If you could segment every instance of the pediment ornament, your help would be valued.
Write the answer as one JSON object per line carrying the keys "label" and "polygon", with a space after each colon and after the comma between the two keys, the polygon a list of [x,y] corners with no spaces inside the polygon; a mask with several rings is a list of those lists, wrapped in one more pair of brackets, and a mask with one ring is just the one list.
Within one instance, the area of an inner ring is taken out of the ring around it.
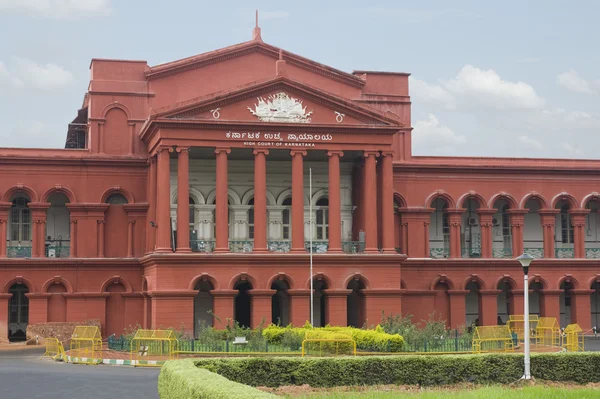
{"label": "pediment ornament", "polygon": [[302,123],[310,123],[313,111],[307,111],[301,100],[294,98],[283,92],[272,95],[269,95],[267,99],[260,97],[257,98],[258,103],[253,104],[255,108],[247,107],[249,111],[261,121],[266,122]]}

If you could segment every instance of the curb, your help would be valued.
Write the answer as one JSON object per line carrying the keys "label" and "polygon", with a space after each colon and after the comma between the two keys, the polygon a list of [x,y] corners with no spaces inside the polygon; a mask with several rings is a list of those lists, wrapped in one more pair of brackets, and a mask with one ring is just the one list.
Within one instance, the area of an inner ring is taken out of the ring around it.
{"label": "curb", "polygon": [[149,361],[143,360],[115,359],[99,359],[79,358],[67,356],[67,362],[74,363],[97,364],[117,365],[130,366],[145,366],[143,365],[152,366],[161,366],[165,361],[147,360]]}

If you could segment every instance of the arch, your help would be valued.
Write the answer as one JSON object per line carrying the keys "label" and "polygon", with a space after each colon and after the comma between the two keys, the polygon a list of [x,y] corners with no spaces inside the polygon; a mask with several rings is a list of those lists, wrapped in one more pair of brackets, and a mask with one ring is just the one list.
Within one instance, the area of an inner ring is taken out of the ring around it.
{"label": "arch", "polygon": [[[228,189],[228,199],[230,203],[230,205],[241,205],[241,199],[239,195],[233,189],[229,188]],[[215,202],[216,198],[216,188],[215,190],[211,191],[206,198],[206,204],[211,205]]]}
{"label": "arch", "polygon": [[[287,198],[292,196],[292,190],[293,189],[289,188],[279,194],[277,198],[276,205],[281,206],[283,205],[283,203]],[[304,204],[310,204],[308,195],[304,192]]]}
{"label": "arch", "polygon": [[475,199],[478,203],[480,208],[482,208],[486,206],[486,202],[484,198],[479,194],[474,191],[468,191],[470,192],[464,194],[460,197],[459,198],[457,202],[458,207],[464,207],[465,202],[469,199]]}
{"label": "arch", "polygon": [[503,283],[508,283],[510,287],[511,290],[516,290],[518,287],[517,282],[509,275],[503,275],[496,280],[495,284],[496,290]]}
{"label": "arch", "polygon": [[328,197],[328,189],[319,189],[312,195],[311,202],[312,206],[316,206],[317,202],[322,198]]}
{"label": "arch", "polygon": [[394,202],[396,202],[398,203],[400,208],[406,208],[407,206],[406,200],[404,198],[400,193],[396,192],[394,192],[393,197]]}
{"label": "arch", "polygon": [[600,203],[600,193],[596,192],[592,192],[584,197],[581,202],[580,208],[585,210],[589,202],[594,201],[594,200]]}
{"label": "arch", "polygon": [[[250,189],[242,196],[241,200],[241,204],[244,205],[248,205],[249,201],[253,198],[254,198],[254,189]],[[273,194],[268,190],[266,190],[266,194],[267,206],[275,205],[276,204],[276,200]]]}
{"label": "arch", "polygon": [[558,279],[556,287],[557,289],[561,289],[560,287],[562,283],[570,283],[573,287],[575,289],[579,289],[580,285],[578,281],[573,276],[567,274]]}
{"label": "arch", "polygon": [[43,202],[49,202],[49,197],[54,194],[59,193],[65,195],[69,201],[69,203],[75,203],[77,202],[76,197],[72,190],[69,189],[69,188],[58,185],[54,186],[56,187],[51,188],[45,192],[42,196],[40,201]]}
{"label": "arch", "polygon": [[55,276],[55,277],[48,279],[43,285],[41,291],[43,293],[48,293],[48,290],[52,285],[57,284],[62,284],[66,287],[67,293],[73,293],[73,288],[70,282],[60,276]]}
{"label": "arch", "polygon": [[518,204],[514,198],[509,194],[505,192],[501,192],[496,194],[491,197],[488,203],[488,208],[494,208],[494,205],[496,201],[501,199],[506,201],[509,205],[509,209],[517,209],[518,205]]}
{"label": "arch", "polygon": [[365,287],[365,289],[369,289],[371,286],[369,282],[362,274],[358,273],[354,273],[345,280],[343,288],[346,289],[352,280],[357,280],[362,281]]}
{"label": "arch", "polygon": [[578,209],[578,205],[579,205],[576,199],[571,195],[567,193],[563,192],[561,193],[556,195],[551,201],[551,208],[554,209],[558,203],[562,200],[568,201],[569,205],[569,209]]}
{"label": "arch", "polygon": [[[326,287],[329,289],[333,288],[331,279],[327,276],[322,273],[315,273],[312,278],[313,279],[321,280],[325,282]],[[310,289],[310,285],[311,279],[310,277],[309,279],[307,279],[305,287],[306,289]]]}
{"label": "arch", "polygon": [[36,292],[33,283],[29,280],[21,276],[17,276],[6,283],[2,292],[3,293],[9,293],[10,288],[15,284],[24,284],[28,289],[29,293],[33,293]]}
{"label": "arch", "polygon": [[442,190],[438,190],[428,196],[425,202],[425,207],[427,208],[431,208],[433,201],[439,198],[443,199],[448,203],[448,207],[451,208],[456,208],[456,203],[452,197],[449,194]]}
{"label": "arch", "polygon": [[241,281],[247,281],[252,287],[252,289],[256,289],[258,286],[255,278],[250,275],[246,273],[239,273],[230,280],[228,287],[228,289],[233,290],[236,284]]}
{"label": "arch", "polygon": [[109,286],[109,285],[114,284],[121,283],[125,288],[127,293],[129,293],[133,292],[131,284],[128,281],[117,275],[116,275],[106,280],[105,280],[101,287],[100,291],[101,293],[106,292]]}
{"label": "arch", "polygon": [[2,198],[2,202],[10,202],[17,194],[21,193],[25,193],[29,198],[29,202],[38,202],[38,197],[36,192],[31,188],[21,184],[17,185],[9,188],[4,194]]}
{"label": "arch", "polygon": [[600,274],[599,274],[589,279],[587,286],[591,288],[589,289],[593,289],[592,287],[595,283],[599,283],[600,285]]}
{"label": "arch", "polygon": [[461,286],[461,290],[466,290],[467,285],[472,282],[477,283],[479,287],[479,290],[484,290],[486,289],[486,285],[484,281],[477,275],[472,273],[469,277],[464,280]]}
{"label": "arch", "polygon": [[[195,202],[195,205],[205,205],[206,203],[205,198],[201,192],[197,189],[193,187],[189,187],[189,196],[193,198]],[[177,204],[178,197],[177,188],[175,187],[171,194],[171,204],[175,205],[176,204]]]}
{"label": "arch", "polygon": [[133,195],[128,191],[119,186],[115,186],[108,189],[102,194],[100,202],[102,203],[106,203],[107,199],[113,194],[120,194],[124,196],[127,200],[129,204],[135,203]]}
{"label": "arch", "polygon": [[112,103],[111,103],[104,107],[104,108],[101,113],[101,117],[106,120],[106,114],[113,109],[117,108],[123,111],[126,115],[128,120],[132,119],[131,113],[128,107],[127,106],[116,101]]}
{"label": "arch", "polygon": [[452,280],[448,279],[446,275],[442,274],[437,276],[433,279],[433,280],[430,286],[430,290],[435,290],[435,286],[439,283],[442,283],[447,285],[449,290],[454,290],[455,286]]}
{"label": "arch", "polygon": [[195,288],[198,282],[203,281],[208,281],[212,284],[213,288],[213,289],[218,290],[219,288],[218,280],[216,279],[212,276],[206,273],[202,273],[202,274],[196,276],[191,280],[189,286],[188,284],[188,289],[191,290],[195,290]]}
{"label": "arch", "polygon": [[543,290],[545,290],[549,288],[549,286],[547,280],[537,273],[529,278],[529,284],[536,283],[540,283],[542,287]]}
{"label": "arch", "polygon": [[273,283],[279,280],[281,280],[285,281],[288,285],[289,289],[294,289],[295,287],[295,283],[293,279],[289,276],[283,272],[279,272],[270,278],[267,283],[266,288],[266,289],[270,289]]}
{"label": "arch", "polygon": [[529,200],[533,200],[537,201],[540,206],[540,209],[548,209],[548,202],[544,196],[539,193],[532,191],[524,196],[521,200],[519,204],[519,209],[526,209],[525,207],[526,205]]}

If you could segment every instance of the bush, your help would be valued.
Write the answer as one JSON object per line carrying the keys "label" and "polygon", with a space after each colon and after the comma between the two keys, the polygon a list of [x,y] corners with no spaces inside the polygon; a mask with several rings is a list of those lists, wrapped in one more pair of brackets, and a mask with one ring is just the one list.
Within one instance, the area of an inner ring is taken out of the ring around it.
{"label": "bush", "polygon": [[279,398],[278,396],[268,393],[260,391],[254,388],[231,381],[224,377],[213,373],[205,369],[196,367],[191,359],[177,361],[169,361],[164,364],[161,370],[158,380],[158,391],[161,399],[267,399]]}
{"label": "bush", "polygon": [[[392,384],[401,385],[422,385],[427,386],[453,384],[468,382],[481,384],[510,383],[519,379],[523,373],[523,356],[518,354],[490,354],[482,355],[408,356],[319,358],[257,358],[235,359],[199,359],[194,361],[197,366],[206,368],[236,382],[254,386],[276,387],[286,385],[299,385],[308,384],[315,387]],[[535,378],[560,382],[567,381],[579,383],[600,382],[600,353],[531,354],[531,372]]]}

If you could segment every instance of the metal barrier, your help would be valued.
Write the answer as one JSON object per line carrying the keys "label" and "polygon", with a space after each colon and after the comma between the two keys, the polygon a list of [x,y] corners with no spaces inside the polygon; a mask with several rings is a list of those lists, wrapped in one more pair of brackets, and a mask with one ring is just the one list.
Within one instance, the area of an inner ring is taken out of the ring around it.
{"label": "metal barrier", "polygon": [[535,329],[535,340],[538,345],[553,346],[560,347],[561,337],[560,331],[560,327],[556,318],[552,317],[539,317],[538,322]]}
{"label": "metal barrier", "polygon": [[493,351],[502,351],[506,352],[514,350],[514,346],[512,334],[510,328],[506,325],[501,325],[499,326],[482,326],[476,327],[473,337],[472,349],[474,353],[477,353]]}
{"label": "metal barrier", "polygon": [[71,363],[92,364],[102,363],[102,339],[100,331],[97,326],[76,326],[71,339],[69,355]]}
{"label": "metal barrier", "polygon": [[[302,351],[301,356],[304,357],[308,355],[324,356],[328,355],[333,356],[349,355],[356,356],[356,343],[353,339],[350,338],[346,339],[306,339],[302,341]],[[319,344],[318,351],[315,344],[318,343]]]}
{"label": "metal barrier", "polygon": [[150,355],[156,360],[162,361],[167,360],[171,360],[177,357],[178,345],[178,341],[172,330],[138,330],[130,343],[130,354],[133,366],[156,366],[156,364],[141,364],[139,360],[147,360]]}
{"label": "metal barrier", "polygon": [[[512,333],[513,331],[517,336],[519,341],[522,341],[524,338],[524,315],[509,315],[509,320],[507,321],[507,325]],[[534,331],[537,326],[539,319],[538,315],[530,314],[529,317],[529,329],[532,334],[529,335],[533,337],[533,331]]]}
{"label": "metal barrier", "polygon": [[44,340],[45,346],[45,352],[41,357],[49,357],[55,360],[59,359],[63,360],[66,359],[66,356],[64,348],[61,342],[56,338],[47,338]]}
{"label": "metal barrier", "polygon": [[567,351],[571,352],[584,351],[584,340],[583,331],[578,324],[570,324],[564,329],[563,344],[563,348]]}

